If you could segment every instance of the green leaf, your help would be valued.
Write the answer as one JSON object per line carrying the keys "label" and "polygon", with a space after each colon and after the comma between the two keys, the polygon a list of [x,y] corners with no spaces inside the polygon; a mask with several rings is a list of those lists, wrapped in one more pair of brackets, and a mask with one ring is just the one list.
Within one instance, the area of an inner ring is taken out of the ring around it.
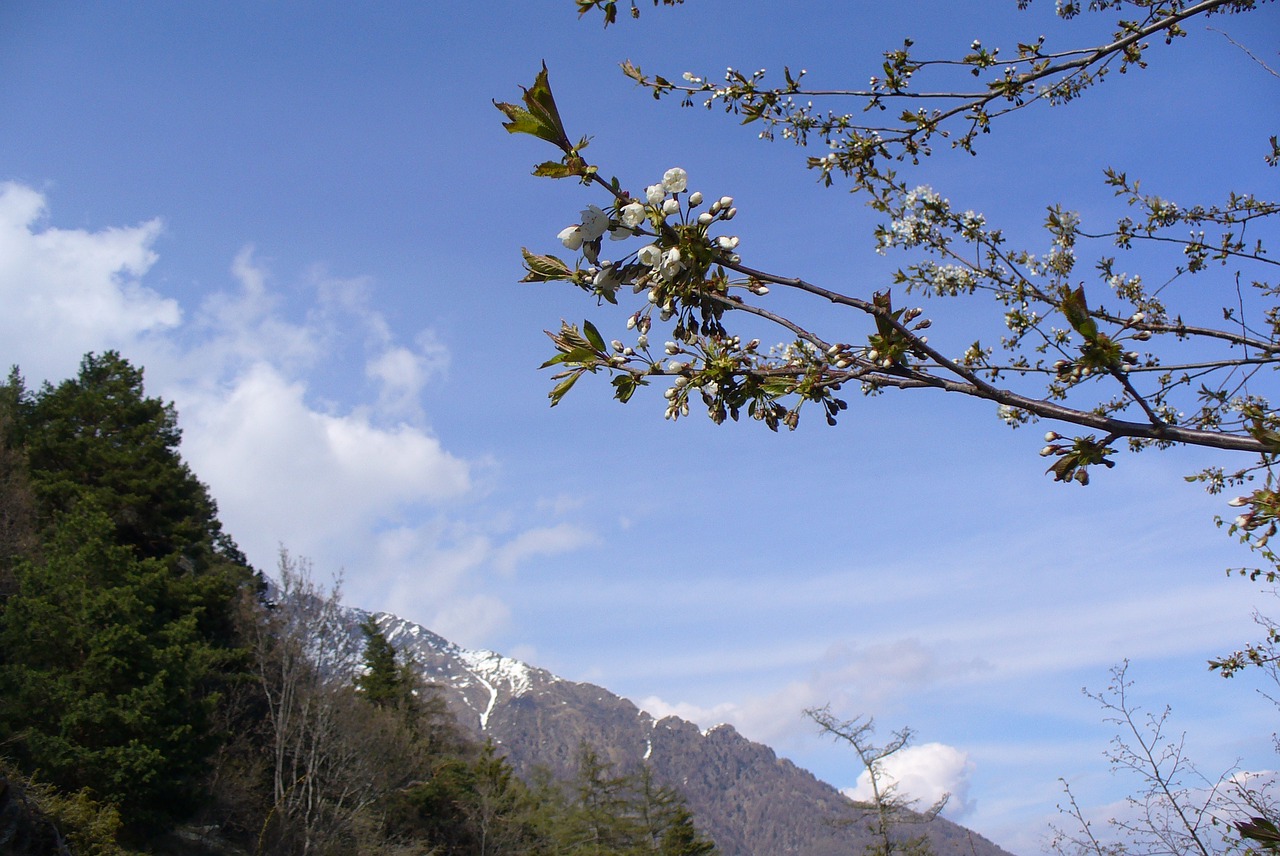
{"label": "green leaf", "polygon": [[627,403],[640,386],[648,385],[647,381],[629,374],[623,374],[615,377],[611,382],[615,389],[615,398],[622,403]]}
{"label": "green leaf", "polygon": [[522,248],[523,260],[528,273],[520,282],[540,282],[564,280],[572,278],[572,272],[566,263],[554,256],[533,254],[526,248]]}
{"label": "green leaf", "polygon": [[537,165],[532,174],[537,177],[563,178],[576,176],[581,173],[562,162],[554,161],[548,161]]}
{"label": "green leaf", "polygon": [[596,327],[588,320],[584,320],[583,330],[588,342],[600,352],[606,352],[606,345],[601,335]]}
{"label": "green leaf", "polygon": [[1083,286],[1079,286],[1073,291],[1067,292],[1060,307],[1064,316],[1076,331],[1088,341],[1094,341],[1098,335],[1098,329],[1096,324],[1090,316],[1085,297]]}
{"label": "green leaf", "polygon": [[548,395],[551,401],[550,406],[555,407],[564,396],[573,386],[582,375],[582,371],[578,371],[573,373],[554,387]]}
{"label": "green leaf", "polygon": [[547,68],[544,61],[532,87],[522,88],[524,109],[515,104],[494,102],[495,106],[508,117],[509,121],[502,124],[509,133],[525,133],[548,141],[567,152],[573,151],[564,128],[550,88]]}

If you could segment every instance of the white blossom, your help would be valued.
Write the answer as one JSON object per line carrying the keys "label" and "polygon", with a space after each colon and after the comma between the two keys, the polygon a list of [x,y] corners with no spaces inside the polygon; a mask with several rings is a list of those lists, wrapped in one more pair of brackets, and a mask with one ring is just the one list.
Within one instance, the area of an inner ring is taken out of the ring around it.
{"label": "white blossom", "polygon": [[662,184],[658,183],[647,187],[645,192],[647,201],[650,205],[660,205],[666,195],[666,191]]}
{"label": "white blossom", "polygon": [[665,171],[662,181],[662,186],[667,192],[674,193],[679,193],[684,191],[687,187],[687,182],[688,176],[684,169],[678,167],[674,167]]}
{"label": "white blossom", "polygon": [[656,245],[651,244],[640,249],[637,253],[637,260],[642,264],[652,267],[657,267],[662,261],[662,249]]}
{"label": "white blossom", "polygon": [[594,240],[601,237],[609,227],[609,218],[602,209],[595,205],[590,205],[581,212],[582,220],[581,226],[585,240]]}
{"label": "white blossom", "polygon": [[667,279],[671,279],[683,269],[683,265],[680,250],[677,248],[672,248],[663,255],[660,268],[661,275]]}
{"label": "white blossom", "polygon": [[557,237],[567,249],[575,251],[581,248],[584,241],[584,235],[580,226],[575,225],[566,228],[559,233]]}
{"label": "white blossom", "polygon": [[645,220],[645,210],[643,205],[638,202],[632,202],[622,207],[620,211],[620,220],[623,226],[630,228],[634,228],[640,225]]}

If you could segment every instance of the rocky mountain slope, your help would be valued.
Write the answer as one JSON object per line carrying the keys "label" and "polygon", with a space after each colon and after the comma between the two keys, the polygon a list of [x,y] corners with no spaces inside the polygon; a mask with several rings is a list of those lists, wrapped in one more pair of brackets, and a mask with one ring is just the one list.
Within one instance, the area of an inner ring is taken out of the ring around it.
{"label": "rocky mountain slope", "polygon": [[[584,741],[623,771],[648,763],[659,783],[675,785],[683,792],[703,829],[717,842],[724,856],[849,856],[863,852],[870,841],[858,808],[834,788],[724,724],[703,733],[695,724],[670,716],[659,720],[599,686],[564,680],[548,672],[493,652],[466,650],[412,622],[384,613],[374,615],[385,636],[398,650],[411,656],[426,680],[441,687],[451,708],[466,727],[501,746],[517,771],[522,774],[541,764],[559,775],[570,775],[579,746]],[[995,844],[950,821],[938,818],[927,826],[938,856],[1010,856]],[[353,610],[355,624],[367,615]]]}

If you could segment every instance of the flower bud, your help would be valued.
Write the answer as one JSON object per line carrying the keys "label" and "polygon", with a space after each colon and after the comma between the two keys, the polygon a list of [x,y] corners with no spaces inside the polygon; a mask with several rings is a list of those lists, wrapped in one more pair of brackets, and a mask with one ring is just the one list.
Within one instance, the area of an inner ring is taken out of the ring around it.
{"label": "flower bud", "polygon": [[1041,449],[1039,454],[1043,457],[1047,457],[1056,454],[1057,450],[1054,446],[1047,445]]}
{"label": "flower bud", "polygon": [[1243,496],[1237,496],[1229,501],[1227,504],[1232,507],[1241,507],[1247,505],[1249,501],[1249,497]]}
{"label": "flower bud", "polygon": [[724,220],[732,220],[736,216],[737,212],[737,208],[728,208],[722,216]]}
{"label": "flower bud", "polygon": [[723,196],[718,200],[718,204],[721,209],[728,209],[733,206],[734,200],[732,196]]}
{"label": "flower bud", "polygon": [[680,208],[679,201],[673,198],[664,201],[662,207],[663,214],[669,216],[673,215],[679,212]]}
{"label": "flower bud", "polygon": [[669,341],[665,343],[664,350],[669,355],[676,355],[679,351],[679,346],[674,342]]}
{"label": "flower bud", "polygon": [[1050,431],[1045,434],[1044,439],[1047,442],[1053,442],[1059,439],[1061,439],[1061,435],[1054,431]]}
{"label": "flower bud", "polygon": [[637,337],[636,347],[643,349],[646,349],[648,346],[648,342],[647,335],[642,334]]}
{"label": "flower bud", "polygon": [[703,202],[703,195],[700,191],[695,191],[688,196],[688,203],[690,207],[697,207]]}
{"label": "flower bud", "polygon": [[704,212],[698,216],[697,221],[699,225],[706,226],[711,224],[715,218],[710,213]]}

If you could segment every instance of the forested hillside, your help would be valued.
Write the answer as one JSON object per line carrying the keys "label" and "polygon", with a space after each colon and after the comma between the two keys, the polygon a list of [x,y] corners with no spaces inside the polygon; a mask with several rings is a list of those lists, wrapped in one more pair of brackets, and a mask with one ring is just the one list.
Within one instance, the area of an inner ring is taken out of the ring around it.
{"label": "forested hillside", "polygon": [[305,561],[282,554],[274,587],[252,569],[218,521],[216,503],[179,455],[180,432],[173,407],[145,394],[142,370],[110,351],[85,357],[76,378],[30,391],[16,369],[0,389],[0,852],[19,854],[237,853],[272,854],[705,854],[715,852],[677,792],[655,785],[643,768],[615,770],[585,744],[567,781],[542,773],[521,781],[494,747],[465,736],[436,694],[370,621],[354,637],[333,590],[316,585]]}

